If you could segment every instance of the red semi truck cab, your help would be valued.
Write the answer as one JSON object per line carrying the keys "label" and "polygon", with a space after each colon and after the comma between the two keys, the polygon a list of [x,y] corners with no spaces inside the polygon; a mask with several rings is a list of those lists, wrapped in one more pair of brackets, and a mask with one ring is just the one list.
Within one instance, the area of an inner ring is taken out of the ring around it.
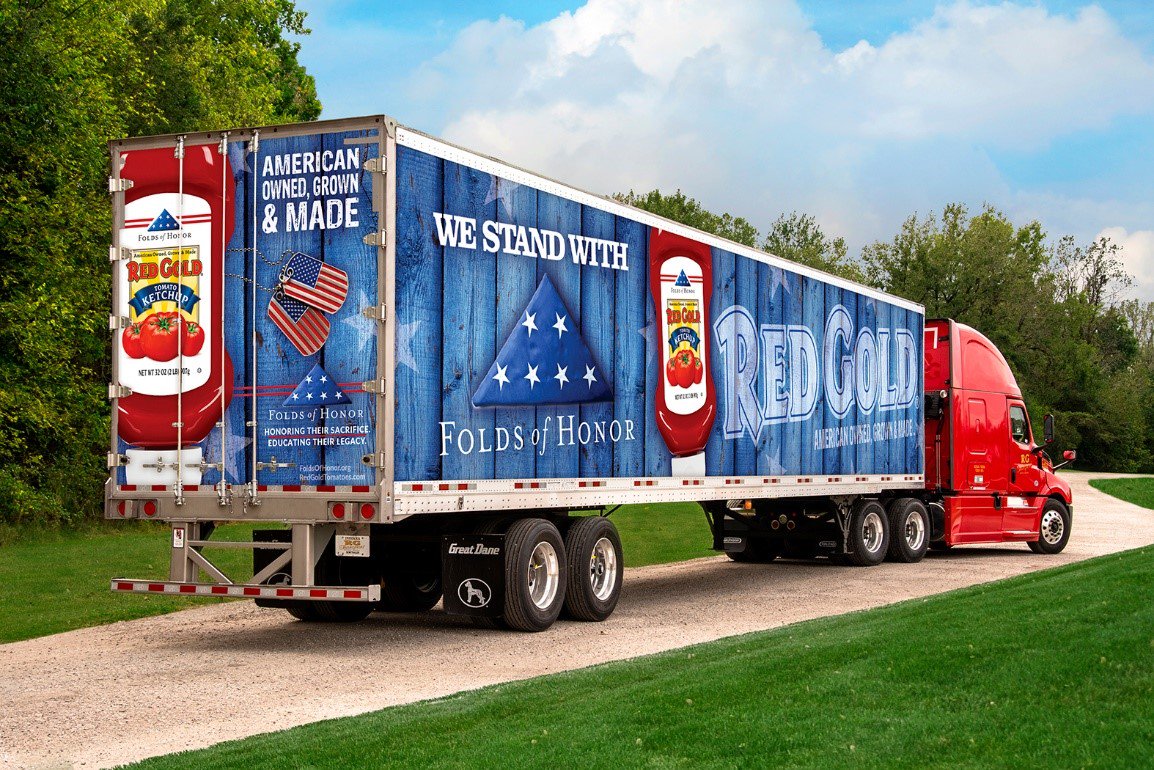
{"label": "red semi truck cab", "polygon": [[[1070,485],[1055,473],[1055,466],[1043,450],[1052,438],[1052,417],[1046,415],[1044,441],[1036,442],[1020,388],[1003,355],[992,342],[975,329],[951,320],[927,320],[925,328],[925,475],[934,539],[930,546],[941,550],[957,544],[1024,541],[1036,552],[1054,553],[1063,549],[1071,531],[1072,499]],[[1064,459],[1074,460],[1074,452],[1067,451]]]}

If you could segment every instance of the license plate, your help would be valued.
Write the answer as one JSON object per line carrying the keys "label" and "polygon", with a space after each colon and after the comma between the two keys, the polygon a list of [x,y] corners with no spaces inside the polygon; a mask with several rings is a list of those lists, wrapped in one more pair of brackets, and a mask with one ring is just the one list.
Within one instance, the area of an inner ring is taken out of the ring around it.
{"label": "license plate", "polygon": [[337,556],[348,557],[370,557],[370,549],[369,536],[365,535],[342,535],[338,534],[336,537],[336,543],[335,547]]}

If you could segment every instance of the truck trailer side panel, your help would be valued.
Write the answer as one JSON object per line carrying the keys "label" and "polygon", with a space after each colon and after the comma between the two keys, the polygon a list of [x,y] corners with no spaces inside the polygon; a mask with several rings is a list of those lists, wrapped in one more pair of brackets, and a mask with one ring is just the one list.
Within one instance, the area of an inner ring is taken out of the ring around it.
{"label": "truck trailer side panel", "polygon": [[[397,135],[395,308],[397,335],[394,490],[399,512],[525,506],[531,498],[540,505],[787,495],[787,489],[836,484],[920,487],[923,477],[922,375],[923,313],[919,306],[570,188],[403,128]],[[676,263],[689,269],[665,280],[686,285],[685,303],[654,289],[671,244],[699,257]],[[679,399],[698,406],[679,420]],[[696,432],[704,420],[704,440],[681,436]],[[661,420],[678,423],[662,432]]]}

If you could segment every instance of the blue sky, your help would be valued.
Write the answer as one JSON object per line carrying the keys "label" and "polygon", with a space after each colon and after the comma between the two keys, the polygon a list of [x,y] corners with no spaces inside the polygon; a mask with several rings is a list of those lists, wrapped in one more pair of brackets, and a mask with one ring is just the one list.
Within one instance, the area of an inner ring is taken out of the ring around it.
{"label": "blue sky", "polygon": [[299,0],[314,34],[302,40],[301,60],[316,78],[325,118],[384,112],[407,124],[597,192],[681,188],[711,209],[744,216],[763,229],[782,211],[813,213],[829,233],[846,237],[853,251],[874,240],[891,237],[909,214],[939,211],[946,203],[992,204],[1020,223],[1037,218],[1054,238],[1068,233],[1084,243],[1104,233],[1122,245],[1138,298],[1154,301],[1154,2],[921,2],[909,0],[822,3],[802,0],[632,0],[382,3],[362,1]]}

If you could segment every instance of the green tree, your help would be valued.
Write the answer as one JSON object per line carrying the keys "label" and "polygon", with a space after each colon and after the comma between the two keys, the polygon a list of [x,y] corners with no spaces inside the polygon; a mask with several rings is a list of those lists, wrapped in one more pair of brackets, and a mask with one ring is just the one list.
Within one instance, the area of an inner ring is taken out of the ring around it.
{"label": "green tree", "polygon": [[708,211],[696,200],[686,195],[679,188],[674,194],[663,194],[657,189],[644,194],[638,194],[631,190],[626,194],[617,193],[612,197],[619,202],[636,207],[703,231],[752,247],[756,247],[759,236],[757,229],[744,218],[734,217],[727,213],[718,215]]}
{"label": "green tree", "polygon": [[762,244],[762,249],[783,258],[858,282],[864,282],[865,276],[860,263],[849,258],[846,243],[842,237],[828,237],[812,216],[794,212],[788,215],[782,214],[772,223]]}
{"label": "green tree", "polygon": [[111,223],[105,180],[108,172],[107,140],[132,134],[311,119],[320,114],[314,84],[296,60],[297,46],[285,36],[305,33],[303,18],[290,0],[44,0],[36,3],[0,0],[0,175],[0,366],[0,524],[73,521],[95,513],[102,498],[108,415],[105,388],[109,379],[108,289],[111,279],[107,253]]}

